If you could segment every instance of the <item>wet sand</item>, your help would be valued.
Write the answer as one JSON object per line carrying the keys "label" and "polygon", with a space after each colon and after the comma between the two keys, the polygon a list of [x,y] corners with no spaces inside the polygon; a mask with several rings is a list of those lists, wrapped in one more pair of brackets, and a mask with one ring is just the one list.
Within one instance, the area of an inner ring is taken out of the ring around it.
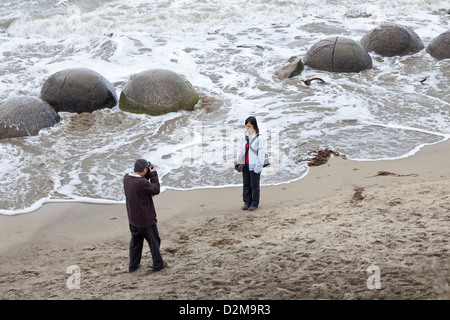
{"label": "wet sand", "polygon": [[450,140],[436,145],[426,147],[412,157],[391,161],[361,162],[332,157],[327,164],[312,168],[306,178],[288,184],[262,187],[260,208],[253,212],[242,211],[241,188],[209,189],[186,191],[167,191],[154,198],[157,212],[162,254],[170,266],[161,272],[151,273],[151,256],[145,244],[141,268],[132,274],[128,273],[129,229],[124,205],[109,205],[78,203],[49,203],[33,213],[13,216],[0,216],[0,255],[1,263],[0,298],[5,299],[311,299],[450,299],[450,239]]}

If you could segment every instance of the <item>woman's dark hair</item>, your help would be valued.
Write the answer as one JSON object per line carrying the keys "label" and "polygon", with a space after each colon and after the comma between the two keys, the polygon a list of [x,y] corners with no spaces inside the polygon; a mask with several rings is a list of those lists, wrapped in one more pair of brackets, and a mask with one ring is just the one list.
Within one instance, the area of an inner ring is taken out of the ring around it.
{"label": "woman's dark hair", "polygon": [[257,134],[259,134],[259,129],[258,127],[256,118],[252,116],[248,117],[245,121],[245,125],[250,122],[253,126]]}

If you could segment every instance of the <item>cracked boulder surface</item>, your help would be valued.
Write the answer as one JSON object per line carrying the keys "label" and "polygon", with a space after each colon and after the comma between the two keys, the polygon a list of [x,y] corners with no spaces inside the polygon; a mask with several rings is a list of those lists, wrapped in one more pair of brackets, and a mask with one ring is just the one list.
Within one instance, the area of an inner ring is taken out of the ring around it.
{"label": "cracked boulder surface", "polygon": [[60,118],[57,112],[47,103],[36,97],[18,96],[16,97],[12,97],[4,101],[0,106],[0,139],[27,136],[37,135],[42,128],[51,127],[60,121]]}
{"label": "cracked boulder surface", "polygon": [[131,77],[124,87],[121,93],[119,103],[120,108],[125,111],[135,113],[155,115],[159,115],[180,110],[193,110],[199,100],[199,96],[191,84],[187,79],[175,72],[163,69],[151,69],[139,73]]}
{"label": "cracked boulder surface", "polygon": [[441,34],[437,37],[432,40],[427,47],[427,52],[433,57],[440,60],[441,59],[446,59],[450,58],[450,31],[448,31]]}
{"label": "cracked boulder surface", "polygon": [[106,79],[95,71],[85,68],[73,68],[60,71],[49,77],[44,84],[41,90],[41,98],[48,103],[58,112],[62,111],[79,113],[86,112],[92,112],[99,109],[106,108],[113,108],[117,103],[117,97],[113,85]]}
{"label": "cracked boulder surface", "polygon": [[304,64],[309,66],[314,69],[335,72],[357,72],[372,68],[372,60],[370,56],[364,48],[360,44],[353,40],[345,37],[335,36],[337,37],[329,37],[318,42],[311,47],[306,54]]}
{"label": "cracked boulder surface", "polygon": [[380,55],[388,57],[397,56],[402,56],[416,53],[424,48],[423,42],[420,38],[411,28],[396,24],[383,24],[364,35],[360,41],[361,45],[369,52],[374,52]]}

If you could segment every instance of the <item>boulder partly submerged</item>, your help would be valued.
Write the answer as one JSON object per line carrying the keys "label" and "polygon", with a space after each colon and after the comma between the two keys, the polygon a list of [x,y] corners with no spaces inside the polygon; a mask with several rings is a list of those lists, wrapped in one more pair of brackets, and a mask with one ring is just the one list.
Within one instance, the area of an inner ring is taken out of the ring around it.
{"label": "boulder partly submerged", "polygon": [[287,64],[277,71],[276,74],[280,80],[287,78],[291,78],[296,76],[300,74],[303,71],[304,67],[302,60],[298,57],[294,56],[289,59]]}
{"label": "boulder partly submerged", "polygon": [[357,72],[372,68],[372,60],[370,56],[364,48],[360,44],[353,40],[345,37],[335,36],[337,37],[330,37],[322,40],[313,45],[308,51],[305,57],[304,64],[309,66],[314,69],[335,72]]}
{"label": "boulder partly submerged", "polygon": [[128,112],[155,115],[159,115],[180,110],[193,110],[199,100],[199,96],[189,81],[184,77],[173,71],[162,69],[151,69],[139,73],[131,77],[124,87],[120,95],[119,103],[119,107],[123,110]]}
{"label": "boulder partly submerged", "polygon": [[395,56],[402,56],[416,53],[424,48],[423,42],[420,38],[411,28],[396,24],[384,24],[374,29],[373,29],[361,38],[360,43],[368,52],[374,52],[380,55],[388,57]]}
{"label": "boulder partly submerged", "polygon": [[429,44],[426,51],[433,57],[440,60],[441,59],[446,59],[450,58],[450,31],[446,31],[438,36],[439,37],[434,38]]}
{"label": "boulder partly submerged", "polygon": [[7,100],[0,104],[0,139],[27,136],[37,135],[41,129],[53,126],[61,120],[58,114],[49,104],[42,100],[34,97],[18,96],[7,99]]}
{"label": "boulder partly submerged", "polygon": [[48,103],[58,112],[62,111],[79,113],[86,112],[92,112],[99,109],[106,108],[113,108],[117,103],[117,96],[114,87],[108,80],[98,73],[92,70],[85,68],[70,68],[58,72],[50,76],[44,84],[41,90],[41,98]]}

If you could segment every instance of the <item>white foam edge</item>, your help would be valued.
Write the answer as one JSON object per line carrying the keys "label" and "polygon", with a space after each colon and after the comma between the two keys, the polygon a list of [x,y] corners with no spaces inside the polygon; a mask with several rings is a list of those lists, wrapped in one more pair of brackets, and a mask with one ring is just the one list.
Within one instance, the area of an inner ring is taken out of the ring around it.
{"label": "white foam edge", "polygon": [[400,156],[396,157],[389,157],[372,159],[360,158],[354,158],[348,157],[349,160],[362,162],[367,161],[376,162],[374,161],[396,160],[406,158],[414,155],[422,149],[427,146],[438,144],[444,142],[450,138],[450,134],[448,134],[417,128],[394,124],[386,124],[369,122],[361,120],[361,122],[367,125],[384,127],[385,128],[390,128],[411,131],[419,132],[431,135],[437,136],[441,136],[443,139],[432,143],[423,143],[418,145],[414,148],[408,152]]}
{"label": "white foam edge", "polygon": [[[125,204],[124,200],[121,201],[104,199],[98,199],[86,197],[73,197],[70,199],[51,199],[48,197],[39,200],[29,207],[17,210],[6,210],[0,209],[0,215],[18,215],[32,212],[37,210],[47,203],[72,203],[79,202],[83,203],[100,204],[112,205],[116,204]],[[409,157],[414,155],[424,147],[441,143],[450,139],[450,134],[446,135],[441,133],[433,132],[421,129],[413,128],[397,125],[388,125],[365,122],[366,124],[385,127],[416,131],[436,135],[443,136],[442,140],[432,143],[424,143],[417,146],[402,156],[397,157],[370,159],[347,158],[348,160],[362,162],[367,161],[376,162],[374,161],[396,160]],[[241,184],[226,184],[228,185],[210,186],[200,186],[189,188],[163,187],[161,189],[161,193],[169,190],[184,191],[208,189],[217,189],[241,187]],[[301,176],[287,181],[270,184],[263,184],[260,186],[276,186],[289,184],[300,180],[304,178],[309,174],[310,168],[308,166],[305,171]]]}

